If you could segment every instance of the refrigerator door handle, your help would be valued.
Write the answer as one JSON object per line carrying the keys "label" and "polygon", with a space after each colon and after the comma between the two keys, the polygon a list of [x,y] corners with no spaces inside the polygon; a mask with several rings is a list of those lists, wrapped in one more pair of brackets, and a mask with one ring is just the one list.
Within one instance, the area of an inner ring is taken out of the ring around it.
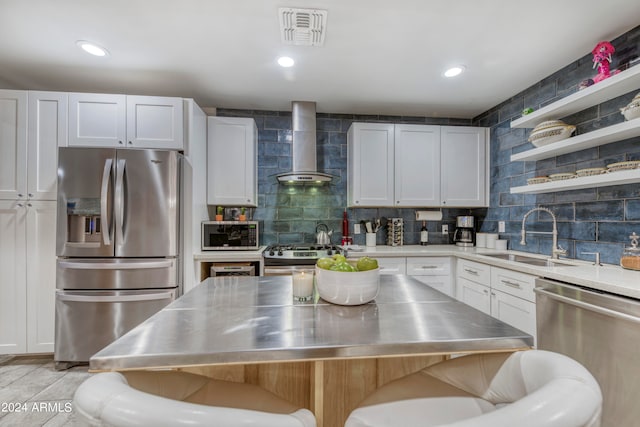
{"label": "refrigerator door handle", "polygon": [[108,195],[109,179],[111,175],[112,166],[113,160],[109,158],[105,160],[102,178],[101,189],[101,215],[100,217],[103,240],[104,245],[107,246],[111,245],[110,228],[108,217]]}
{"label": "refrigerator door handle", "polygon": [[116,204],[116,240],[120,246],[124,241],[124,235],[123,231],[124,225],[124,212],[125,208],[124,193],[124,177],[126,164],[126,160],[120,158],[117,162],[117,168],[115,192]]}
{"label": "refrigerator door handle", "polygon": [[92,263],[65,261],[59,261],[57,265],[61,268],[83,270],[120,270],[141,269],[145,269],[168,268],[173,266],[173,260],[164,260],[162,261],[139,262],[123,263],[102,263],[98,262]]}
{"label": "refrigerator door handle", "polygon": [[86,302],[96,302],[111,303],[126,302],[149,301],[168,299],[173,299],[174,295],[173,291],[168,292],[161,292],[146,294],[125,295],[117,296],[101,296],[79,295],[66,294],[63,292],[58,292],[56,298],[61,301]]}

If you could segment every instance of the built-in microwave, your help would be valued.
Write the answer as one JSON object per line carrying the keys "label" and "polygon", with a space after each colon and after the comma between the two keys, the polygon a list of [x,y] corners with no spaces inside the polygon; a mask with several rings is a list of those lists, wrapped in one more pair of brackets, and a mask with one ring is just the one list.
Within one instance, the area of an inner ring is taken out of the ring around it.
{"label": "built-in microwave", "polygon": [[225,250],[257,250],[259,247],[259,221],[202,221],[201,245],[202,251]]}

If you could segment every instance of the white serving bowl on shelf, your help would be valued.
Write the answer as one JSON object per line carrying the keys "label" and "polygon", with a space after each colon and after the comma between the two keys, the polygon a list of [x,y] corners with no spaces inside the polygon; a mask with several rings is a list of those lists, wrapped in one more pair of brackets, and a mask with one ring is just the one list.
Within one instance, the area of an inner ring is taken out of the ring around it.
{"label": "white serving bowl on shelf", "polygon": [[635,119],[640,117],[640,93],[637,93],[634,97],[630,103],[626,107],[619,109],[624,116],[627,121]]}
{"label": "white serving bowl on shelf", "polygon": [[330,303],[341,305],[359,305],[367,303],[375,299],[379,291],[380,271],[379,267],[373,270],[354,272],[344,272],[322,269],[316,266],[316,287],[320,297]]}
{"label": "white serving bowl on shelf", "polygon": [[541,123],[532,130],[528,139],[535,147],[540,147],[569,138],[576,129],[574,125],[569,125],[559,120],[552,120]]}

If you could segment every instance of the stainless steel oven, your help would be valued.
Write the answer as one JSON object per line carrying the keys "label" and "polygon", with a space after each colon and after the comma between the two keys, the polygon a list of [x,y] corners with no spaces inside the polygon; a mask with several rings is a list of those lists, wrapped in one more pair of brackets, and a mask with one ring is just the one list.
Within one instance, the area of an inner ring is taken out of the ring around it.
{"label": "stainless steel oven", "polygon": [[313,267],[319,258],[330,256],[334,254],[342,253],[342,249],[338,246],[332,245],[302,244],[278,244],[269,246],[263,251],[264,265],[264,275],[269,276],[290,275],[294,269],[302,267]]}
{"label": "stainless steel oven", "polygon": [[210,270],[210,277],[229,276],[255,276],[256,272],[255,265],[249,262],[234,262],[230,263],[212,263]]}

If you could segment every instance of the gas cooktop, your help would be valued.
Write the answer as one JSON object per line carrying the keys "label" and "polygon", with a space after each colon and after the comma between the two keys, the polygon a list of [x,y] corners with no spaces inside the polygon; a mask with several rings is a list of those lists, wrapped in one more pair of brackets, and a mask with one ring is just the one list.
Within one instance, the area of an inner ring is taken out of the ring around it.
{"label": "gas cooktop", "polygon": [[316,259],[342,253],[342,249],[338,246],[334,245],[306,244],[277,244],[273,245],[269,245],[263,252],[263,256],[266,258],[291,259]]}

